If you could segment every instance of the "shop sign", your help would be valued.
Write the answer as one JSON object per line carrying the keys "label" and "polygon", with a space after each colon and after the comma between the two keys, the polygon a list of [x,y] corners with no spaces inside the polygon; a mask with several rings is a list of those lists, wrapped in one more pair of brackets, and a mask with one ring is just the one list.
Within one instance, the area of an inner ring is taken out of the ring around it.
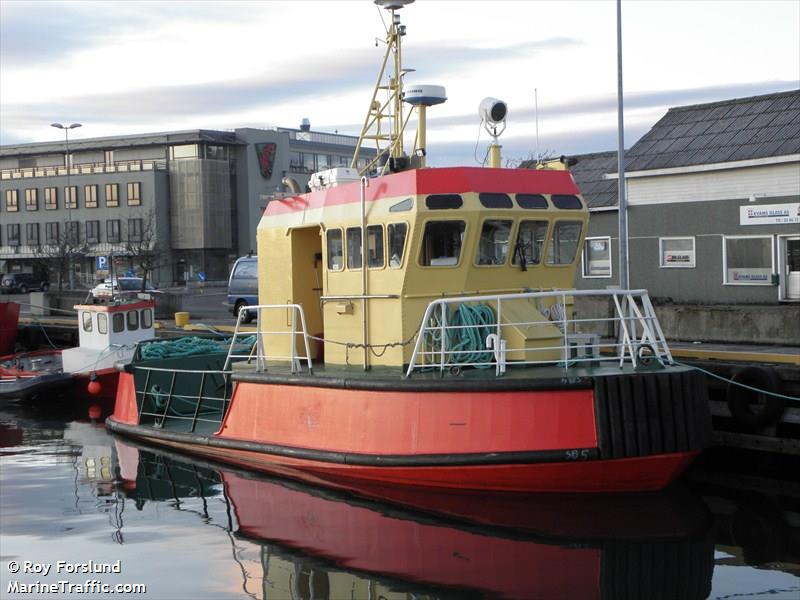
{"label": "shop sign", "polygon": [[728,283],[770,283],[773,271],[769,268],[741,268],[739,269],[728,269]]}
{"label": "shop sign", "polygon": [[784,204],[758,205],[740,206],[740,225],[744,226],[749,225],[785,224],[800,223],[800,203],[786,203]]}
{"label": "shop sign", "polygon": [[663,257],[663,265],[694,265],[694,251],[688,250],[684,250],[680,251],[665,251]]}

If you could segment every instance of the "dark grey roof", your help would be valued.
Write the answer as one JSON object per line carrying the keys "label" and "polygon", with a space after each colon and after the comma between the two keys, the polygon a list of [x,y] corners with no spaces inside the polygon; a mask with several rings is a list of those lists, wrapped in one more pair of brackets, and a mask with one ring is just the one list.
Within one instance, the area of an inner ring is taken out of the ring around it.
{"label": "dark grey roof", "polygon": [[[672,108],[626,153],[626,172],[774,157],[800,153],[800,89],[790,91],[710,103]],[[610,172],[617,173],[616,164]]]}
{"label": "dark grey roof", "polygon": [[[578,155],[570,155],[569,159],[577,159],[577,163],[570,167],[570,171],[583,196],[589,208],[617,207],[618,191],[616,179],[605,179],[604,175],[617,171],[617,151],[605,151]],[[534,168],[536,160],[527,160],[520,163],[520,168]]]}

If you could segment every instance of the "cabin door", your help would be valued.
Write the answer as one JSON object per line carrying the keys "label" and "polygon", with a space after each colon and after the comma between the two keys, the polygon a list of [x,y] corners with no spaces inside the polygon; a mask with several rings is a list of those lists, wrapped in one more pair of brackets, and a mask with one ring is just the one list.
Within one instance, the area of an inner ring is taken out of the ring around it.
{"label": "cabin door", "polygon": [[[306,320],[307,331],[310,335],[320,338],[324,336],[323,316],[320,297],[322,293],[322,249],[321,230],[318,226],[291,229],[292,267],[292,302],[302,305]],[[316,358],[320,358],[322,345],[318,343],[311,343],[311,353]]]}

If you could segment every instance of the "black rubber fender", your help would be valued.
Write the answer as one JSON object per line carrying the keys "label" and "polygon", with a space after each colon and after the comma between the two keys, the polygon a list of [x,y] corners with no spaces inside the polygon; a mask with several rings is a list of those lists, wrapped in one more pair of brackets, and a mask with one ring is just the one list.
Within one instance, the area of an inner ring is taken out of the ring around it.
{"label": "black rubber fender", "polygon": [[735,374],[727,387],[726,396],[728,406],[735,421],[739,424],[751,430],[761,429],[778,422],[784,413],[785,407],[785,400],[780,397],[768,394],[762,394],[735,384],[740,384],[774,393],[780,393],[781,387],[781,382],[776,372],[770,368],[760,367],[746,367]]}

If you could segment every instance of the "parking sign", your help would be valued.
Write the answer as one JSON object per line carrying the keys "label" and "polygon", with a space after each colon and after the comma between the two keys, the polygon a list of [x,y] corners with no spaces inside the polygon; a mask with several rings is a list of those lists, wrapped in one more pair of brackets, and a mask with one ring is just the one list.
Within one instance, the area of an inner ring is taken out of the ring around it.
{"label": "parking sign", "polygon": [[107,274],[109,269],[109,260],[108,256],[96,256],[95,263],[95,271],[100,274]]}

